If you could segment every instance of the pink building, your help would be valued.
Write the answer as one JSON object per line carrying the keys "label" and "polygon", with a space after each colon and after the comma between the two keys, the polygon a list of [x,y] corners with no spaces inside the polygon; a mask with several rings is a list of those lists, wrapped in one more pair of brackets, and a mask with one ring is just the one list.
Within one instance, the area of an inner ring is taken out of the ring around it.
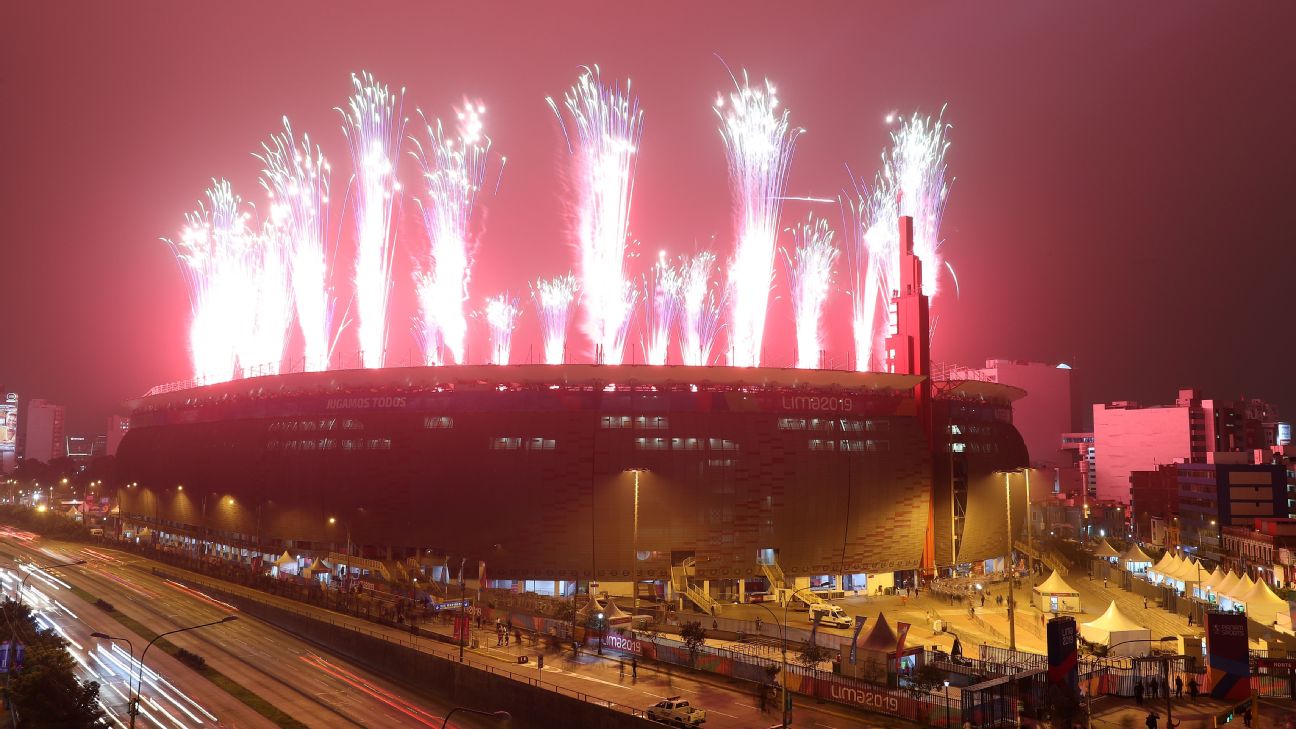
{"label": "pink building", "polygon": [[65,411],[64,407],[41,399],[33,399],[27,404],[24,416],[24,459],[47,463],[54,459],[67,456],[64,429]]}
{"label": "pink building", "polygon": [[1028,394],[1013,403],[1013,423],[1024,439],[1032,465],[1057,469],[1072,464],[1071,456],[1062,450],[1061,437],[1072,430],[1072,370],[1066,363],[1057,365],[1021,360],[996,359],[987,361],[984,368],[967,370],[962,376],[966,378],[1004,384],[1024,389]]}
{"label": "pink building", "polygon": [[107,425],[106,438],[106,455],[115,456],[119,445],[131,425],[129,417],[113,415],[109,417]]}
{"label": "pink building", "polygon": [[1137,403],[1125,401],[1094,405],[1094,447],[1096,454],[1096,495],[1098,499],[1130,504],[1130,474],[1136,471],[1154,471],[1158,466],[1178,462],[1206,463],[1207,453],[1215,449],[1215,402],[1201,399],[1198,390],[1181,390],[1174,406],[1143,407]]}

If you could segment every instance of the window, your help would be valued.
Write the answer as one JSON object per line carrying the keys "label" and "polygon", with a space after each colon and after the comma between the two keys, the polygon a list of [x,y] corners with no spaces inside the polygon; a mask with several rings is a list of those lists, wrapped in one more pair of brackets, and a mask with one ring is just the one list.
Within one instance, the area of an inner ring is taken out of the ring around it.
{"label": "window", "polygon": [[423,428],[428,429],[448,429],[454,427],[454,421],[452,417],[444,416],[429,416],[424,418]]}
{"label": "window", "polygon": [[631,418],[628,416],[601,416],[601,427],[607,429],[629,428],[631,423]]}
{"label": "window", "polygon": [[362,422],[349,418],[342,421],[342,428],[345,430],[358,430],[364,427]]}
{"label": "window", "polygon": [[828,419],[813,418],[809,420],[808,424],[809,430],[834,430],[836,425],[836,420]]}
{"label": "window", "polygon": [[368,442],[368,448],[372,450],[390,450],[392,441],[388,438],[380,438],[376,439],[370,439]]}
{"label": "window", "polygon": [[496,437],[491,442],[491,449],[496,450],[516,450],[521,448],[521,438],[509,437]]}
{"label": "window", "polygon": [[835,450],[836,444],[834,440],[814,439],[809,439],[809,449],[813,451],[830,451]]}
{"label": "window", "polygon": [[862,452],[866,450],[865,442],[858,440],[840,440],[839,445],[840,451]]}
{"label": "window", "polygon": [[955,453],[962,453],[966,452],[967,448],[966,443],[957,442],[949,444],[949,450]]}
{"label": "window", "polygon": [[638,416],[635,420],[635,425],[637,429],[662,430],[668,428],[668,419],[661,416]]}
{"label": "window", "polygon": [[779,430],[804,430],[806,427],[806,420],[802,418],[789,418],[786,417],[778,419],[777,426]]}
{"label": "window", "polygon": [[647,438],[641,437],[636,439],[636,448],[643,450],[666,450],[668,446],[665,438]]}
{"label": "window", "polygon": [[722,439],[712,438],[708,440],[708,445],[711,450],[733,451],[738,450],[738,444],[734,441],[727,439]]}
{"label": "window", "polygon": [[556,447],[556,440],[536,437],[529,439],[527,443],[527,450],[553,451]]}
{"label": "window", "polygon": [[671,438],[671,448],[674,450],[701,450],[701,440],[698,438]]}

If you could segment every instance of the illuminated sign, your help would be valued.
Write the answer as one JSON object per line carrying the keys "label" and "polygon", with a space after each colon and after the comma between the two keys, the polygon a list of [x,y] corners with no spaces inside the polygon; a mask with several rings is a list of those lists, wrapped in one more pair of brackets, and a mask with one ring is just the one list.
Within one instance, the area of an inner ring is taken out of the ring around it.
{"label": "illuminated sign", "polygon": [[851,412],[854,408],[854,400],[850,398],[827,396],[812,396],[786,395],[781,397],[781,405],[784,410],[830,411]]}
{"label": "illuminated sign", "polygon": [[3,404],[0,404],[0,469],[6,469],[12,466],[16,447],[18,421],[18,395],[14,393],[7,393]]}
{"label": "illuminated sign", "polygon": [[606,636],[605,643],[606,646],[617,650],[638,655],[642,655],[643,651],[641,642],[637,639],[629,638],[614,633]]}
{"label": "illuminated sign", "polygon": [[407,407],[407,399],[403,397],[389,396],[387,397],[357,397],[331,398],[326,401],[325,408],[329,410],[362,409],[402,409]]}
{"label": "illuminated sign", "polygon": [[1281,422],[1277,424],[1276,445],[1282,446],[1291,445],[1292,427],[1290,423]]}

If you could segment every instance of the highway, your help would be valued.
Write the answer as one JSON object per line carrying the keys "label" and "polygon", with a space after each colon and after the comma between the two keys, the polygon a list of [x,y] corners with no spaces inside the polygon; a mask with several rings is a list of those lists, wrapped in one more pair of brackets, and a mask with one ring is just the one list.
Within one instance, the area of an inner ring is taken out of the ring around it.
{"label": "highway", "polygon": [[[779,723],[777,701],[771,701],[765,712],[761,712],[756,695],[746,683],[730,683],[725,678],[708,674],[690,674],[639,664],[637,679],[629,668],[610,655],[601,658],[588,651],[575,658],[569,650],[545,650],[545,669],[536,669],[535,657],[541,649],[528,645],[526,652],[532,657],[529,665],[517,665],[518,647],[495,648],[493,629],[478,631],[480,648],[467,650],[468,659],[477,665],[545,682],[570,694],[576,692],[624,706],[643,709],[669,696],[682,696],[708,712],[706,726],[710,729],[763,729]],[[209,582],[220,589],[383,636],[408,646],[412,640],[407,630],[385,627],[372,622],[235,585],[111,549],[94,547],[90,549],[127,565],[98,568],[124,578],[155,591],[167,591],[169,600],[186,596],[179,587],[143,571],[155,566],[167,573],[198,582]],[[796,697],[793,726],[826,729],[866,726],[913,726],[906,722],[876,715],[862,714],[830,704],[817,704],[803,697]],[[458,647],[434,640],[418,639],[417,648],[457,661]],[[71,558],[88,550],[79,545],[53,543],[49,553]],[[208,619],[220,613],[190,603],[193,618]],[[305,717],[306,724],[317,725]]]}
{"label": "highway", "polygon": [[[126,650],[89,636],[94,631],[130,638],[137,653],[148,643],[99,608],[78,598],[66,585],[73,585],[107,602],[154,633],[217,620],[238,611],[211,598],[131,566],[140,558],[108,549],[41,539],[21,540],[0,533],[0,549],[40,565],[86,559],[86,565],[48,570],[31,578],[23,601],[40,607],[40,621],[53,624],[69,640],[84,677],[102,682],[101,697],[116,726],[126,725],[128,690],[125,676],[131,660]],[[235,621],[166,637],[171,643],[202,656],[210,666],[308,727],[357,727],[440,726],[450,707],[430,702],[258,620],[243,616]],[[165,729],[194,726],[271,727],[275,724],[155,646],[148,654],[138,726]],[[456,714],[451,726],[481,728],[494,723]],[[11,596],[20,578],[11,570],[1,581]]]}

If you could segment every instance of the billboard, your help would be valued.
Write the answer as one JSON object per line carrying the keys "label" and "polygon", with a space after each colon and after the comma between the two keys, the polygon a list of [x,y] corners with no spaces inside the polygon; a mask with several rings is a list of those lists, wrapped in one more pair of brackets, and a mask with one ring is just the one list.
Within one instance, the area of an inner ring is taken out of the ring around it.
{"label": "billboard", "polygon": [[1241,701],[1250,697],[1250,667],[1249,663],[1247,617],[1243,614],[1208,612],[1206,618],[1207,650],[1208,654],[1210,694],[1213,698],[1231,701]]}
{"label": "billboard", "polygon": [[14,393],[6,393],[0,405],[0,472],[8,472],[13,469],[16,459],[16,449],[18,426],[18,395]]}
{"label": "billboard", "polygon": [[1075,620],[1072,616],[1061,616],[1050,619],[1047,624],[1047,654],[1048,664],[1047,679],[1049,683],[1057,686],[1068,696],[1073,697],[1078,696],[1078,664],[1077,631]]}

